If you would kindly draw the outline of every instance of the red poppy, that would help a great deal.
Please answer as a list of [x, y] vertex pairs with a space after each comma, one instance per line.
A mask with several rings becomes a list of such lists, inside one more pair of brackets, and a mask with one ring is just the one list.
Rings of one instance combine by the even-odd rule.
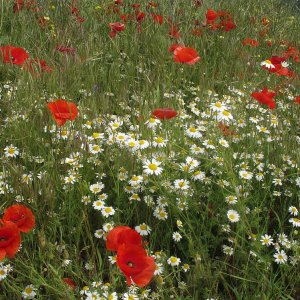
[[300, 104], [300, 96], [299, 96], [295, 97], [296, 98], [292, 101], [295, 102], [293, 103]]
[[174, 51], [174, 56], [173, 58], [175, 62], [177, 62], [189, 64], [194, 64], [200, 60], [200, 56], [199, 58], [197, 51], [195, 49], [186, 47], [178, 46]]
[[171, 45], [168, 49], [169, 52], [174, 52], [175, 49], [179, 47], [183, 47], [185, 46], [181, 44], [179, 45], [175, 43]]
[[78, 109], [76, 105], [76, 104], [59, 99], [54, 102], [48, 103], [47, 105], [59, 127], [65, 124], [67, 120], [75, 120], [78, 114]]
[[16, 204], [9, 207], [5, 210], [3, 218], [4, 221], [10, 221], [16, 224], [20, 231], [23, 232], [29, 232], [35, 225], [35, 218], [31, 210], [25, 206], [23, 205]]
[[163, 119], [169, 119], [174, 118], [177, 114], [177, 112], [171, 108], [156, 108], [152, 113], [152, 115], [159, 119], [165, 120]]
[[24, 6], [24, 0], [16, 0], [14, 5], [13, 7], [13, 11], [14, 13], [19, 12], [22, 10], [23, 10]]
[[140, 246], [129, 244], [120, 245], [117, 253], [117, 257], [116, 261], [118, 266], [125, 275], [127, 280], [127, 284], [130, 285], [133, 283], [140, 287], [146, 286], [150, 281], [154, 274], [155, 268], [156, 268], [154, 258], [149, 256], [147, 256], [147, 252]]
[[274, 109], [276, 106], [276, 104], [273, 97], [275, 96], [275, 92], [269, 92], [267, 88], [268, 87], [264, 87], [264, 89], [260, 92], [253, 92], [251, 95], [252, 97], [262, 104], [267, 105], [270, 109]]
[[170, 27], [169, 32], [169, 36], [175, 38], [175, 39], [179, 39], [180, 37], [180, 30], [179, 30], [177, 25], [171, 24]]
[[162, 16], [158, 14], [152, 13], [151, 15], [154, 22], [159, 24], [162, 25], [163, 23], [163, 18]]
[[29, 54], [22, 48], [14, 47], [10, 45], [8, 45], [0, 48], [2, 53], [1, 55], [4, 63], [10, 63], [22, 66], [27, 59], [29, 58]]
[[211, 9], [208, 9], [206, 13], [206, 25], [208, 24], [210, 29], [216, 30], [219, 29], [226, 31], [229, 31], [235, 28], [236, 28], [236, 24], [233, 22], [231, 17], [229, 13], [225, 11], [219, 11], [217, 12]]
[[206, 23], [209, 24], [213, 24], [217, 18], [218, 17], [218, 13], [211, 9], [208, 9], [206, 13]]
[[109, 23], [109, 28], [110, 26], [111, 30], [119, 32], [124, 30], [125, 29], [125, 25], [123, 23], [119, 22], [114, 22], [116, 23]]
[[45, 60], [35, 59], [28, 59], [24, 65], [23, 68], [28, 70], [29, 72], [38, 77], [41, 76], [43, 72], [51, 73], [52, 72], [52, 68], [48, 66]]
[[120, 245], [124, 244], [124, 243], [128, 244], [141, 246], [142, 242], [142, 238], [138, 232], [131, 228], [127, 226], [118, 226], [110, 231], [107, 236], [106, 239], [106, 248], [109, 250], [113, 251], [117, 251]]
[[76, 49], [74, 48], [62, 46], [60, 45], [61, 46], [56, 46], [56, 48], [55, 49], [60, 52], [70, 54], [74, 54], [76, 51]]
[[255, 40], [250, 38], [246, 38], [246, 40], [245, 38], [243, 42], [242, 42], [244, 46], [250, 45], [249, 46], [255, 47], [259, 46], [259, 42]]
[[4, 221], [2, 219], [0, 222], [0, 261], [4, 259], [6, 255], [9, 258], [13, 258], [18, 250], [20, 246], [21, 240], [20, 232], [16, 224], [12, 222], [8, 221]]
[[64, 282], [73, 290], [75, 290], [77, 285], [76, 284], [71, 278], [63, 278], [63, 282]]

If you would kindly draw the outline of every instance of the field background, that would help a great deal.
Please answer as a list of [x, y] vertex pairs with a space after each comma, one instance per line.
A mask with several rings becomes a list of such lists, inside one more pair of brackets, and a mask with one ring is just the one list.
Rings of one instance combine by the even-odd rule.
[[[258, 0], [204, 1], [198, 8], [192, 0], [157, 0], [158, 7], [149, 6], [148, 1], [138, 1], [146, 15], [142, 22], [127, 20], [124, 30], [111, 39], [109, 23], [121, 21], [120, 15], [133, 13], [132, 0], [124, 0], [122, 5], [114, 5], [112, 1], [73, 1], [84, 21], [80, 22], [70, 9], [71, 1], [39, 1], [17, 13], [12, 12], [15, 1], [2, 1], [0, 5], [0, 46], [11, 45], [24, 48], [32, 58], [44, 59], [52, 69], [51, 73], [30, 72], [15, 65], [0, 63], [0, 151], [1, 159], [0, 188], [1, 210], [16, 202], [21, 202], [32, 210], [36, 217], [36, 228], [22, 239], [22, 247], [13, 260], [6, 259], [0, 267], [10, 264], [13, 270], [0, 283], [0, 299], [21, 300], [23, 291], [31, 283], [36, 290], [36, 299], [115, 299], [108, 295], [116, 292], [121, 299], [300, 299], [300, 243], [298, 227], [292, 225], [290, 207], [300, 208], [299, 137], [299, 121], [300, 105], [292, 101], [300, 94], [299, 77], [276, 76], [261, 68], [260, 63], [275, 55], [279, 56], [291, 46], [300, 48], [300, 19], [296, 1]], [[128, 292], [124, 276], [108, 257], [115, 254], [106, 250], [104, 238], [107, 226], [125, 225], [134, 228], [144, 223], [152, 229], [144, 238], [148, 250], [162, 269], [145, 289], [130, 289], [132, 298], [123, 295]], [[57, 99], [64, 99], [78, 104], [79, 117], [75, 120], [57, 128], [46, 104]], [[203, 25], [208, 8], [229, 11], [237, 27], [231, 31], [211, 30]], [[202, 60], [193, 65], [175, 63], [168, 49], [175, 42], [196, 49]], [[106, 205], [114, 209], [116, 214], [106, 217], [92, 205], [99, 197], [90, 190], [90, 186], [101, 181]], [[266, 86], [276, 93], [276, 108], [271, 110], [251, 97], [251, 93]], [[162, 121], [155, 128], [148, 125], [153, 110], [159, 107], [171, 107], [178, 112], [176, 118]], [[222, 128], [211, 107], [219, 100], [232, 116]], [[143, 166], [145, 159], [155, 159], [161, 163], [162, 174], [145, 176]], [[15, 157], [6, 157], [4, 148], [11, 145], [17, 147], [20, 153]], [[147, 149], [138, 149], [127, 141], [147, 140], [150, 144]], [[180, 30], [180, 39], [171, 38], [169, 18]], [[231, 224], [226, 214], [231, 208], [241, 216], [238, 222]], [[281, 264], [275, 262], [274, 254], [281, 250], [287, 254], [287, 261]], [[61, 45], [77, 49], [74, 54], [62, 53], [55, 49]], [[289, 60], [289, 68], [298, 75], [299, 64], [292, 56]], [[265, 233], [273, 237], [273, 244], [267, 247], [260, 240]], [[176, 188], [175, 180], [188, 180], [187, 190]], [[163, 15], [163, 24], [154, 23], [151, 12]], [[253, 47], [242, 43], [247, 38], [258, 40], [259, 46]], [[181, 260], [179, 266], [172, 266], [166, 262], [172, 256]], [[68, 277], [76, 283], [76, 289], [69, 288], [62, 279]], [[140, 176], [141, 183], [134, 187], [129, 181], [135, 176]], [[240, 178], [242, 169], [252, 174], [250, 179]], [[197, 160], [195, 169], [188, 164], [187, 157]], [[152, 143], [159, 137], [166, 141], [158, 146]], [[117, 139], [118, 132], [126, 136], [126, 143]], [[225, 199], [236, 196], [237, 204], [231, 204]], [[175, 231], [183, 238], [177, 242], [172, 237]], [[96, 293], [88, 298], [85, 286]], [[195, 128], [200, 136], [192, 136], [190, 128]], [[100, 150], [96, 154], [90, 149], [97, 144]], [[228, 141], [228, 147], [221, 144], [220, 139]], [[280, 241], [279, 234], [286, 234]]]

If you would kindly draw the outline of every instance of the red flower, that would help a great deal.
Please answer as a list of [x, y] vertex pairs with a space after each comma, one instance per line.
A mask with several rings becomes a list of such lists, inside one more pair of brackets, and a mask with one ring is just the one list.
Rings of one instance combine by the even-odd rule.
[[55, 49], [60, 52], [64, 53], [71, 54], [75, 53], [76, 49], [74, 48], [62, 46], [56, 46], [56, 48]]
[[169, 36], [174, 38], [179, 39], [180, 37], [180, 30], [179, 30], [177, 25], [171, 24], [170, 27], [169, 32]]
[[48, 103], [47, 105], [59, 127], [65, 124], [67, 120], [75, 120], [78, 114], [78, 109], [76, 105], [74, 103], [65, 101], [60, 99], [59, 99], [54, 102]]
[[109, 23], [109, 27], [110, 27], [112, 31], [116, 31], [119, 32], [124, 30], [125, 29], [125, 25], [123, 23], [119, 22], [114, 22], [116, 23]]
[[2, 56], [1, 54], [4, 63], [10, 63], [22, 66], [27, 59], [29, 58], [29, 54], [22, 48], [14, 47], [10, 45], [8, 45], [0, 48], [2, 53]]
[[274, 109], [276, 106], [276, 104], [273, 98], [275, 96], [275, 92], [269, 92], [267, 88], [268, 87], [264, 87], [264, 89], [260, 92], [253, 92], [251, 95], [252, 97], [262, 104], [267, 105], [270, 109]]
[[218, 13], [211, 9], [208, 9], [206, 13], [206, 23], [209, 24], [213, 24], [217, 18], [218, 17]]
[[127, 226], [118, 226], [110, 231], [107, 236], [106, 239], [106, 248], [109, 250], [113, 251], [117, 251], [120, 245], [125, 244], [123, 243], [134, 245], [141, 246], [142, 242], [142, 238], [138, 232], [131, 228]]
[[242, 42], [244, 46], [248, 45], [254, 47], [255, 47], [259, 46], [259, 42], [255, 40], [250, 38], [247, 38]]
[[129, 244], [122, 244], [119, 248], [117, 253], [117, 257], [116, 261], [118, 266], [125, 275], [127, 280], [127, 284], [130, 285], [133, 283], [140, 287], [146, 286], [150, 281], [154, 274], [155, 268], [155, 262], [153, 257], [147, 256], [147, 252], [140, 246]]
[[174, 56], [173, 58], [175, 62], [177, 62], [189, 64], [194, 64], [200, 60], [200, 58], [196, 50], [192, 48], [190, 48], [179, 46], [174, 51]]
[[77, 289], [76, 288], [76, 283], [70, 278], [63, 278], [63, 282], [64, 282], [73, 290]]
[[36, 59], [32, 60], [33, 59], [28, 59], [24, 65], [24, 67], [22, 68], [28, 69], [29, 72], [38, 77], [42, 75], [43, 72], [51, 73], [52, 72], [52, 68], [48, 66], [45, 60]]
[[295, 97], [296, 98], [292, 101], [295, 103], [300, 105], [300, 96], [299, 96]]
[[16, 0], [14, 5], [13, 7], [13, 11], [14, 13], [19, 12], [22, 10], [23, 10], [24, 6], [24, 0]]
[[158, 14], [152, 13], [151, 15], [154, 22], [160, 24], [161, 26], [163, 22], [163, 18], [162, 16]]
[[177, 112], [171, 108], [156, 108], [152, 113], [152, 115], [159, 119], [169, 119], [174, 118], [177, 114]]
[[0, 224], [0, 260], [3, 260], [6, 256], [9, 258], [13, 258], [18, 250], [20, 246], [21, 240], [20, 232], [16, 224], [12, 222], [8, 221], [1, 221]]
[[21, 232], [29, 232], [35, 225], [35, 218], [31, 210], [25, 206], [23, 205], [16, 204], [9, 207], [5, 210], [3, 218], [4, 221], [9, 221], [15, 223]]

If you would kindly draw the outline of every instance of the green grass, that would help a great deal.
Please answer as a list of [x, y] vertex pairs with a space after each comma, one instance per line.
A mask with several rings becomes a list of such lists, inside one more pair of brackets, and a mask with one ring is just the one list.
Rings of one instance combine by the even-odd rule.
[[[113, 253], [106, 250], [104, 238], [95, 238], [94, 232], [108, 222], [133, 227], [145, 223], [151, 228], [151, 233], [144, 237], [148, 250], [164, 268], [162, 274], [154, 276], [148, 287], [151, 291], [147, 299], [298, 299], [300, 286], [299, 265], [300, 255], [299, 232], [290, 222], [289, 206], [300, 208], [299, 177], [299, 120], [300, 106], [293, 102], [294, 97], [300, 95], [299, 78], [287, 78], [270, 74], [260, 67], [260, 63], [274, 55], [280, 56], [287, 49], [282, 40], [299, 49], [300, 12], [291, 0], [290, 6], [281, 1], [206, 1], [196, 10], [192, 0], [158, 1], [158, 8], [146, 8], [148, 1], [141, 1], [141, 10], [148, 13], [139, 33], [135, 22], [127, 21], [125, 30], [111, 40], [108, 23], [123, 20], [111, 11], [112, 1], [78, 1], [77, 6], [85, 22], [79, 24], [69, 10], [70, 1], [37, 1], [40, 12], [25, 9], [13, 14], [13, 1], [0, 1], [0, 46], [9, 45], [25, 48], [32, 58], [44, 59], [54, 70], [38, 77], [15, 65], [0, 63], [0, 148], [1, 158], [0, 201], [1, 211], [20, 200], [33, 211], [36, 217], [35, 229], [22, 237], [22, 247], [13, 260], [5, 259], [4, 265], [10, 264], [13, 269], [0, 283], [0, 299], [22, 299], [22, 290], [31, 283], [36, 287], [36, 299], [87, 299], [79, 293], [85, 285], [102, 294], [107, 282], [109, 293], [117, 292], [120, 299], [128, 290], [124, 275], [108, 260]], [[169, 36], [168, 15], [180, 28], [181, 37], [177, 42], [196, 49], [202, 59], [194, 65], [175, 63], [168, 49], [176, 40]], [[77, 103], [79, 111], [78, 119], [57, 128], [45, 103], [62, 98]], [[238, 27], [228, 32], [214, 31], [202, 26], [208, 8], [229, 11]], [[152, 146], [135, 152], [113, 139], [117, 131], [135, 139], [152, 142], [159, 135], [168, 141], [162, 149]], [[210, 105], [217, 101], [226, 102], [233, 119], [227, 122], [233, 135], [224, 136], [213, 115], [209, 115]], [[105, 185], [102, 192], [107, 194], [106, 205], [115, 208], [115, 215], [105, 218], [91, 203], [97, 199], [88, 188], [98, 181]], [[262, 235], [268, 234], [277, 242], [279, 233], [285, 233], [287, 242], [278, 246], [290, 257], [285, 264], [277, 264], [274, 257], [276, 245], [264, 246], [260, 241]], [[146, 125], [156, 107], [173, 107], [179, 114], [176, 118], [164, 121], [153, 130]], [[253, 99], [250, 94], [265, 87], [275, 92], [276, 109], [270, 110]], [[162, 163], [162, 174], [145, 176], [143, 172], [143, 160], [155, 158]], [[144, 175], [143, 181], [135, 192], [126, 190], [132, 175]], [[14, 158], [5, 157], [4, 148], [12, 144], [19, 149], [20, 155]], [[200, 163], [194, 170], [184, 170], [180, 164], [184, 164], [189, 156]], [[164, 202], [167, 219], [162, 221], [153, 214], [160, 205], [158, 201]], [[176, 179], [187, 179], [190, 187], [184, 192], [173, 187]], [[74, 55], [55, 51], [57, 44], [77, 48]], [[189, 127], [201, 127], [202, 138], [189, 137], [186, 132]], [[226, 214], [231, 208], [241, 215], [238, 223], [230, 223]], [[65, 159], [78, 152], [79, 168], [65, 163]], [[124, 0], [119, 13], [132, 13], [131, 0]], [[163, 15], [164, 23], [160, 26], [152, 21], [150, 11]], [[248, 37], [259, 40], [259, 47], [243, 46], [242, 41]], [[63, 281], [65, 277], [71, 277], [78, 286], [75, 290], [68, 289]], [[179, 266], [171, 267], [166, 261], [171, 255], [181, 259]], [[299, 63], [289, 58], [289, 68], [299, 75]], [[239, 173], [243, 168], [252, 173], [252, 180], [241, 179]], [[89, 151], [89, 144], [98, 144], [103, 151], [95, 155]], [[197, 169], [205, 174], [205, 179], [196, 181], [191, 178]], [[74, 183], [67, 185], [63, 179], [72, 173], [75, 177]], [[36, 20], [41, 17], [49, 18], [46, 26], [39, 26]], [[192, 36], [191, 29], [196, 27], [202, 30], [202, 36]], [[224, 200], [229, 196], [235, 196], [238, 203], [231, 205]], [[177, 230], [183, 238], [177, 243], [171, 236]], [[27, 183], [21, 180], [24, 174], [32, 174], [32, 180]], [[104, 139], [92, 140], [93, 133], [103, 133]], [[232, 255], [225, 255], [223, 245], [232, 247]], [[123, 124], [116, 130], [111, 129], [115, 119]], [[257, 125], [266, 127], [270, 134], [259, 132]], [[81, 201], [85, 195], [92, 199], [87, 206]], [[222, 137], [229, 143], [227, 148], [218, 143]], [[103, 282], [97, 289], [91, 286], [96, 280]], [[204, 151], [193, 153], [193, 145], [200, 147]], [[191, 270], [184, 272], [182, 268], [183, 264], [189, 264]], [[211, 140], [213, 148], [205, 147], [205, 140]], [[271, 120], [276, 118], [279, 126], [271, 127]], [[282, 180], [282, 185], [274, 185], [275, 178]], [[262, 17], [269, 20], [268, 26], [261, 23]], [[264, 175], [261, 181], [255, 179], [259, 172]], [[141, 201], [129, 199], [135, 193]], [[261, 38], [259, 33], [265, 29], [267, 34]], [[246, 121], [243, 128], [239, 119]], [[141, 296], [142, 288], [135, 292]], [[194, 26], [196, 19], [201, 25]], [[249, 238], [252, 233], [257, 239]]]

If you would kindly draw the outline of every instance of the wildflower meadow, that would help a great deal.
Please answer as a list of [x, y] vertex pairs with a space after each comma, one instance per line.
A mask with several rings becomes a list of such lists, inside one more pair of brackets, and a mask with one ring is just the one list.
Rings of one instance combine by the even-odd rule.
[[296, 0], [243, 1], [181, 0], [1, 0], [0, 8], [0, 300], [38, 299], [53, 300], [138, 300], [142, 299], [183, 300], [300, 300], [300, 290], [300, 10]]

